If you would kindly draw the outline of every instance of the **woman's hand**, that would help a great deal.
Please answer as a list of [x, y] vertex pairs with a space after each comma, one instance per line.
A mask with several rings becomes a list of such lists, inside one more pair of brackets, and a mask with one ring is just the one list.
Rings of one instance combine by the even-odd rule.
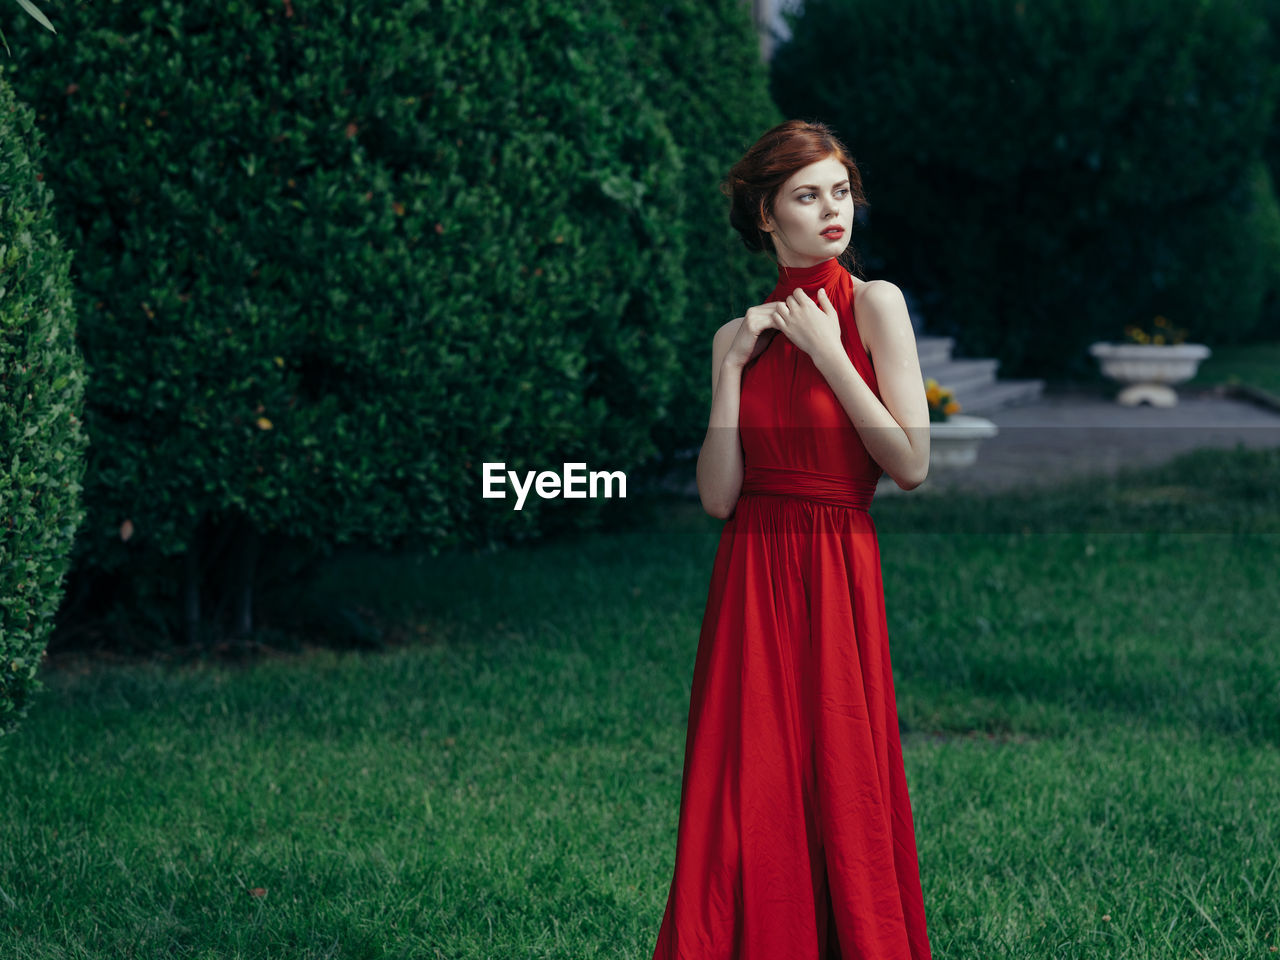
[[817, 300], [811, 299], [802, 288], [797, 288], [787, 299], [766, 305], [775, 308], [775, 325], [796, 347], [808, 354], [815, 363], [830, 356], [837, 356], [843, 352], [838, 314], [825, 293], [825, 289], [819, 289]]
[[743, 367], [765, 349], [777, 333], [776, 303], [771, 302], [748, 308], [723, 361], [739, 368]]

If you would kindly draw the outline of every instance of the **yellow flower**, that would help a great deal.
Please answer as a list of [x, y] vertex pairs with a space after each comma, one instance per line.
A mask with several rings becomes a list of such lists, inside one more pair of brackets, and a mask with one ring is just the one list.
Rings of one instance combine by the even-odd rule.
[[267, 417], [259, 417], [256, 422], [260, 429], [269, 430], [273, 428], [272, 422]]
[[1154, 333], [1150, 334], [1137, 325], [1128, 325], [1124, 327], [1124, 333], [1129, 342], [1154, 345], [1175, 344], [1184, 342], [1187, 331], [1183, 329], [1174, 327], [1164, 315], [1157, 315], [1152, 319]]

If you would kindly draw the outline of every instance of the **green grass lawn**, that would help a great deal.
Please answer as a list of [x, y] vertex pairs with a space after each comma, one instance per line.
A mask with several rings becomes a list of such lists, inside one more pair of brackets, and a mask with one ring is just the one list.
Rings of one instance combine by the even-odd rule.
[[[52, 671], [27, 721], [0, 749], [0, 958], [650, 958], [672, 872], [690, 678], [719, 523], [688, 503], [636, 502], [647, 526], [484, 556], [339, 555], [318, 592], [361, 604], [402, 625], [410, 641], [376, 653], [283, 653], [250, 666], [121, 664]], [[1201, 451], [1165, 467], [1019, 499], [885, 498], [871, 508], [880, 538], [893, 663], [930, 934], [936, 958], [1232, 958], [1273, 956], [1280, 941], [1280, 580], [1275, 574], [1280, 517], [1280, 451]]]

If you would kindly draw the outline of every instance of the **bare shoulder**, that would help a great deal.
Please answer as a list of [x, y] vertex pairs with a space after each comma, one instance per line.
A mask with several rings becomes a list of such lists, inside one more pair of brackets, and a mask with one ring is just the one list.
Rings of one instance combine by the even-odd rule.
[[887, 309], [891, 310], [898, 305], [905, 307], [905, 299], [900, 289], [891, 281], [882, 279], [861, 282], [856, 291], [856, 296], [859, 301], [868, 303], [878, 312], [882, 312]]
[[720, 366], [726, 356], [740, 326], [744, 318], [739, 317], [729, 321], [720, 326], [713, 337], [712, 350], [712, 387], [713, 395], [718, 381]]
[[855, 284], [855, 313], [861, 338], [865, 347], [874, 356], [878, 342], [883, 343], [886, 336], [899, 338], [909, 334], [914, 341], [914, 334], [904, 297], [900, 289], [890, 280], [876, 279]]
[[713, 335], [712, 351], [713, 365], [717, 367], [731, 345], [744, 318], [739, 317], [722, 324]]
[[732, 341], [745, 317], [739, 317], [728, 321], [720, 326], [717, 330], [713, 338], [713, 343], [728, 342]]

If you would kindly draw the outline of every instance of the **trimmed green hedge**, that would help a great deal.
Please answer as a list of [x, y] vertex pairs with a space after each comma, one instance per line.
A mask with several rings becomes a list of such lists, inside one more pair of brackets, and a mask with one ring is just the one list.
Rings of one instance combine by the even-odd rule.
[[481, 500], [481, 462], [500, 461], [520, 472], [584, 460], [591, 469], [629, 470], [655, 455], [672, 416], [681, 370], [676, 347], [689, 320], [685, 218], [689, 192], [680, 150], [638, 69], [635, 41], [612, 11], [560, 0], [520, 4], [444, 2], [272, 4], [102, 1], [59, 9], [56, 37], [34, 28], [15, 5], [5, 32], [13, 42], [19, 89], [40, 111], [62, 230], [76, 248], [76, 296], [91, 379], [86, 420], [94, 440], [78, 563], [87, 574], [110, 576], [112, 600], [134, 598], [133, 623], [150, 616], [161, 634], [220, 615], [237, 630], [248, 628], [254, 570], [279, 537], [321, 548], [347, 542], [440, 548], [489, 545], [598, 521], [607, 501]]
[[87, 438], [81, 422], [85, 381], [83, 359], [76, 346], [69, 271], [71, 258], [54, 229], [51, 192], [41, 171], [49, 169], [31, 109], [16, 99], [5, 75], [9, 67], [0, 63], [0, 735], [11, 731], [27, 712], [30, 695], [42, 686], [36, 673], [63, 595], [73, 537], [82, 517], [81, 492]]
[[705, 437], [710, 403], [711, 338], [718, 328], [765, 298], [776, 283], [776, 267], [765, 255], [749, 253], [729, 223], [727, 201], [719, 187], [727, 172], [758, 137], [784, 119], [768, 92], [768, 68], [761, 62], [758, 41], [748, 5], [739, 0], [620, 0], [615, 8], [635, 37], [639, 73], [646, 79], [646, 100], [664, 107], [668, 125], [683, 157], [684, 175], [679, 188], [685, 196], [686, 274], [689, 280], [687, 308], [674, 334], [681, 365], [676, 394], [659, 445], [665, 453], [699, 446]]
[[828, 120], [847, 139], [862, 165], [872, 204], [867, 241], [891, 278], [918, 293], [929, 332], [957, 337], [959, 353], [1000, 356], [1002, 376], [1097, 376], [1089, 341], [1120, 338], [1124, 326], [1162, 313], [1203, 343], [1235, 343], [1255, 333], [1265, 295], [1276, 286], [1280, 228], [1272, 187], [1258, 168], [1280, 81], [1265, 23], [1250, 4], [1197, 0], [809, 0], [789, 42], [776, 51], [772, 90], [784, 110]]
[[[1270, 339], [1280, 339], [1280, 257], [1275, 257], [1271, 267], [1271, 283], [1264, 304], [1260, 332]], [[1264, 148], [1264, 158], [1274, 194], [1280, 187], [1280, 97], [1272, 114]], [[1268, 58], [1272, 63], [1280, 64], [1280, 0], [1258, 0], [1258, 8], [1268, 23], [1270, 44]]]

